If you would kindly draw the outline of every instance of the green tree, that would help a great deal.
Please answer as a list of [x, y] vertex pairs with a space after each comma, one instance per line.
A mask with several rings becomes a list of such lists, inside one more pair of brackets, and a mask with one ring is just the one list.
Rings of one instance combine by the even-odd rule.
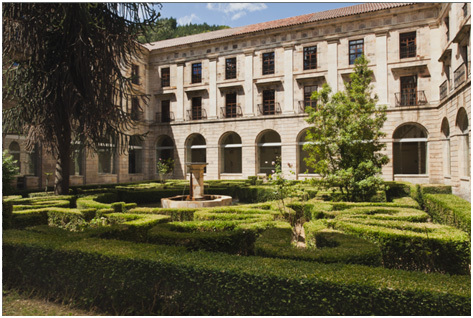
[[11, 193], [13, 189], [11, 185], [11, 183], [15, 177], [19, 172], [19, 169], [17, 164], [17, 160], [14, 160], [13, 156], [8, 153], [8, 150], [4, 150], [2, 156], [2, 176], [3, 194], [9, 194]]
[[306, 161], [322, 178], [322, 184], [329, 188], [338, 188], [341, 192], [344, 199], [351, 201], [365, 201], [370, 199], [376, 192], [383, 187], [383, 182], [380, 176], [382, 166], [389, 162], [388, 157], [379, 152], [386, 147], [380, 140], [385, 135], [381, 130], [386, 120], [386, 106], [377, 106], [377, 96], [372, 97], [372, 87], [371, 83], [373, 71], [368, 68], [368, 61], [362, 56], [356, 60], [353, 72], [350, 76], [350, 81], [345, 83], [345, 91], [341, 91], [331, 95], [331, 89], [326, 83], [320, 92], [314, 92], [311, 98], [317, 100], [317, 107], [308, 109], [309, 116], [307, 122], [311, 124], [307, 136], [308, 143], [303, 148], [309, 152], [309, 157]]
[[133, 96], [138, 96], [145, 104], [148, 100], [133, 89], [131, 77], [124, 75], [140, 55], [142, 48], [135, 40], [145, 27], [153, 23], [160, 16], [149, 4], [123, 3], [3, 3], [3, 65], [4, 75], [3, 98], [4, 103], [3, 118], [3, 130], [27, 136], [27, 149], [32, 149], [35, 144], [40, 144], [56, 158], [55, 189], [56, 194], [67, 194], [69, 189], [71, 145], [76, 143], [95, 151], [103, 141], [115, 145], [118, 152], [125, 152], [131, 136], [127, 133], [136, 123], [120, 104], [121, 100], [129, 102]]

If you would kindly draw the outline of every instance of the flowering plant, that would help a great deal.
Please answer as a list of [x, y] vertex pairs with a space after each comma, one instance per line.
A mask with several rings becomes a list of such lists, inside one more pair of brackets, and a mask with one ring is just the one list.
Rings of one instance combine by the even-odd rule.
[[165, 181], [165, 175], [170, 173], [173, 171], [174, 167], [174, 160], [171, 158], [165, 159], [159, 158], [157, 162], [157, 170], [159, 177], [160, 180], [163, 184]]

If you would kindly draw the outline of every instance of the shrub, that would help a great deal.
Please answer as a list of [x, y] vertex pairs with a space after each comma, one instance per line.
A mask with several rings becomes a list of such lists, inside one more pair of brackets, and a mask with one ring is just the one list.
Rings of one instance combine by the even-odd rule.
[[243, 257], [221, 253], [197, 252], [187, 252], [180, 247], [130, 243], [123, 241], [86, 238], [75, 233], [51, 234], [12, 230], [4, 231], [3, 248], [3, 278], [4, 288], [14, 287], [25, 290], [35, 290], [45, 296], [63, 300], [70, 300], [87, 308], [96, 307], [116, 315], [359, 315], [471, 315], [470, 277], [410, 272], [358, 265], [328, 264], [256, 257]]
[[422, 194], [451, 194], [452, 192], [451, 186], [450, 185], [436, 184], [430, 184], [426, 185], [423, 185], [419, 186], [421, 187]]
[[278, 223], [274, 228], [270, 228], [263, 232], [256, 241], [255, 246], [255, 254], [259, 256], [319, 262], [324, 263], [335, 263], [358, 264], [377, 266], [381, 266], [381, 254], [379, 249], [372, 243], [343, 233], [331, 234], [324, 233], [325, 243], [324, 247], [316, 248], [315, 245], [316, 237], [321, 238], [320, 230], [327, 230], [327, 227], [321, 221], [304, 223], [304, 227], [306, 234], [306, 241], [308, 248], [297, 248], [292, 245], [292, 228], [288, 223], [282, 222]]
[[67, 200], [53, 200], [45, 201], [47, 200], [43, 201], [33, 201], [28, 205], [24, 205], [16, 204], [13, 206], [13, 210], [16, 211], [24, 210], [37, 209], [45, 208], [50, 207], [56, 207], [69, 208], [71, 203]]
[[6, 195], [13, 192], [14, 188], [11, 184], [15, 178], [15, 177], [19, 172], [19, 167], [17, 164], [17, 160], [14, 160], [13, 156], [9, 154], [8, 150], [4, 150], [2, 154], [2, 178], [3, 194]]
[[471, 234], [471, 205], [469, 202], [451, 194], [424, 194], [424, 203], [426, 210], [433, 219], [436, 222], [453, 226]]
[[410, 196], [411, 192], [411, 184], [410, 184], [406, 182], [401, 182], [387, 181], [386, 183], [385, 181], [386, 189], [386, 198], [388, 202], [391, 202], [393, 199], [398, 198], [406, 197]]
[[171, 217], [171, 221], [192, 221], [194, 218], [194, 214], [197, 209], [173, 209], [155, 208], [137, 207], [129, 210], [130, 213], [139, 214], [160, 214], [167, 215]]
[[454, 274], [467, 274], [470, 261], [470, 247], [468, 234], [449, 226], [426, 223], [420, 223], [386, 220], [346, 218], [341, 217], [327, 221], [331, 227], [375, 242], [381, 248], [384, 266], [390, 268], [397, 268], [401, 269], [444, 272]]

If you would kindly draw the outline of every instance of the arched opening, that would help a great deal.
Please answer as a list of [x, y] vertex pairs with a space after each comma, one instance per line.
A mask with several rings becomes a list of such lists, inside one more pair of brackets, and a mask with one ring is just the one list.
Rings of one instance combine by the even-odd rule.
[[427, 170], [427, 132], [422, 126], [415, 124], [405, 124], [396, 129], [393, 135], [393, 164], [394, 174], [426, 174]]
[[308, 166], [305, 159], [309, 157], [309, 155], [307, 151], [303, 149], [303, 146], [308, 143], [309, 143], [306, 139], [307, 133], [307, 129], [304, 129], [299, 135], [297, 139], [298, 159], [298, 165], [297, 170], [299, 174], [314, 174], [315, 172], [313, 167]]
[[467, 113], [463, 107], [459, 109], [457, 115], [456, 124], [460, 132], [460, 145], [459, 149], [460, 153], [459, 156], [461, 167], [461, 171], [460, 175], [470, 177], [470, 154], [469, 131], [469, 123]]
[[18, 143], [14, 141], [10, 143], [9, 148], [9, 154], [14, 158], [12, 159], [16, 161], [15, 164], [18, 168], [18, 173], [20, 174], [21, 169], [20, 156], [20, 147]]
[[443, 156], [443, 166], [444, 176], [449, 177], [451, 174], [451, 161], [450, 140], [450, 130], [448, 121], [447, 117], [442, 120], [441, 130], [443, 141], [442, 140]]
[[222, 173], [242, 173], [242, 144], [241, 137], [237, 133], [233, 132], [225, 133], [221, 140], [220, 144], [221, 152], [221, 163], [220, 167]]
[[274, 173], [275, 167], [277, 162], [281, 162], [281, 140], [280, 136], [276, 131], [272, 130], [268, 130], [262, 133], [261, 133], [256, 142], [257, 144], [257, 155], [258, 173], [264, 173], [267, 175]]
[[139, 136], [132, 136], [130, 139], [129, 146], [129, 150], [128, 148], [129, 154], [128, 156], [129, 160], [129, 169], [128, 173], [131, 174], [141, 173], [142, 171], [143, 159], [143, 150], [142, 141]]
[[193, 162], [206, 163], [206, 142], [204, 137], [200, 134], [192, 134], [187, 138], [186, 145], [186, 151], [187, 149], [186, 158], [186, 162]]
[[[174, 160], [174, 143], [172, 139], [168, 136], [166, 135], [162, 135], [164, 136], [159, 137], [157, 142], [156, 145], [156, 158], [157, 162], [161, 160], [162, 161], [166, 162], [170, 159]], [[159, 173], [158, 168], [156, 165], [156, 173]]]

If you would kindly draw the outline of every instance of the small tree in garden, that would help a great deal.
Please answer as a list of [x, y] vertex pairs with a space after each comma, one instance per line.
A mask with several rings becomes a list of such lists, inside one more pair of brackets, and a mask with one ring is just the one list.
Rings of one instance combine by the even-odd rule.
[[8, 153], [8, 150], [4, 150], [2, 156], [2, 176], [3, 194], [8, 194], [12, 192], [13, 188], [11, 185], [11, 183], [15, 177], [19, 172], [19, 169], [17, 165], [17, 160], [14, 160], [13, 156]]
[[174, 160], [171, 158], [165, 159], [159, 158], [157, 162], [157, 169], [159, 177], [161, 183], [165, 183], [165, 179], [166, 175], [172, 172], [174, 168]]
[[350, 81], [345, 83], [345, 91], [331, 95], [331, 89], [326, 83], [320, 92], [314, 92], [311, 98], [318, 101], [316, 108], [310, 108], [306, 111], [310, 114], [307, 122], [311, 125], [306, 136], [309, 143], [304, 144], [304, 149], [309, 153], [309, 157], [306, 161], [322, 178], [321, 182], [326, 187], [330, 188], [335, 187], [340, 190], [344, 199], [351, 201], [367, 201], [383, 187], [383, 182], [380, 177], [381, 169], [389, 160], [387, 156], [379, 152], [386, 147], [380, 140], [385, 135], [381, 130], [386, 120], [386, 106], [377, 106], [377, 96], [372, 97], [372, 71], [368, 67], [368, 61], [362, 56], [356, 60], [353, 72], [350, 76]]

